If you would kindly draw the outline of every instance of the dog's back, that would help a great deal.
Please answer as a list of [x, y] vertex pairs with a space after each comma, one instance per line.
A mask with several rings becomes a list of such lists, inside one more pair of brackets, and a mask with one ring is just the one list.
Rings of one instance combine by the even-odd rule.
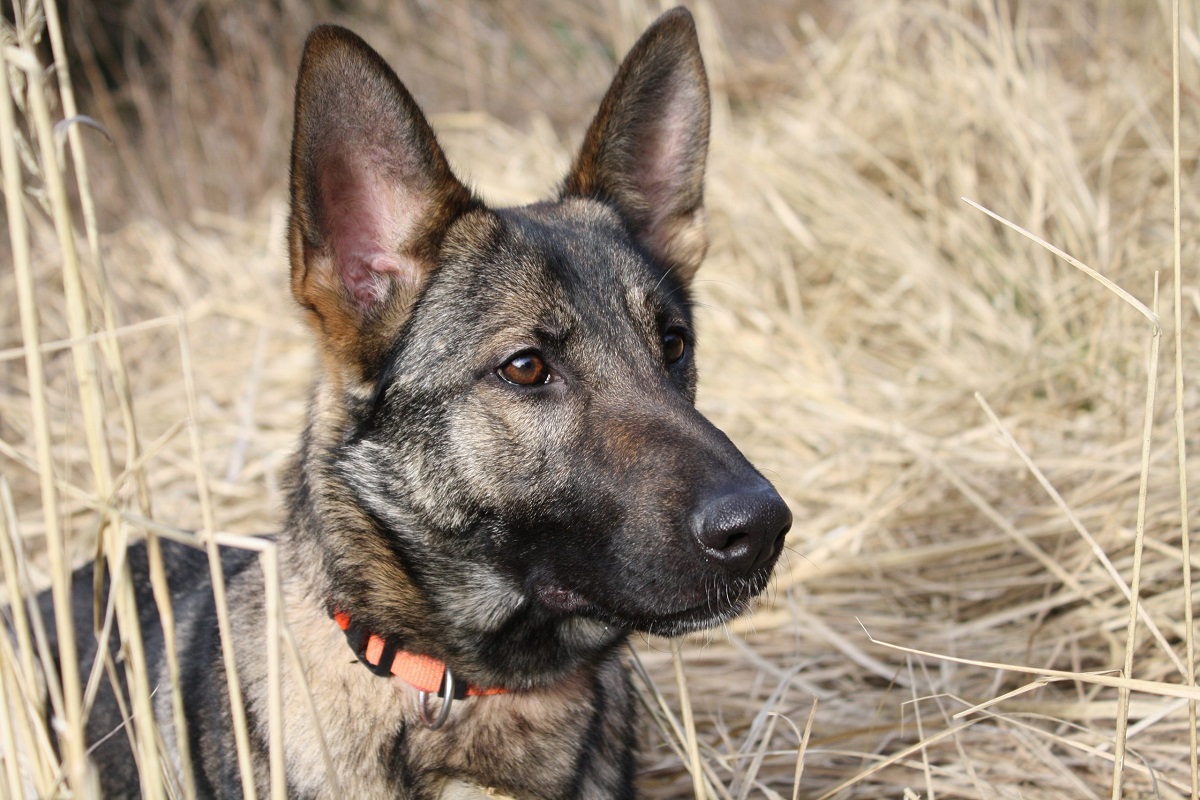
[[[182, 699], [189, 721], [189, 751], [205, 760], [195, 774], [198, 796], [236, 796], [240, 790], [228, 716], [227, 694], [207, 554], [202, 550], [169, 541], [160, 542], [175, 618]], [[140, 795], [139, 767], [125, 727], [124, 714], [109, 677], [102, 677], [87, 721], [86, 738], [104, 797], [135, 797]], [[145, 542], [129, 547], [125, 560], [135, 591], [146, 657], [145, 669], [155, 690], [155, 709], [159, 727], [168, 738], [175, 735], [171, 705], [172, 686], [167, 673], [163, 633], [152, 590]], [[98, 645], [93, 608], [95, 565], [90, 563], [74, 572], [72, 579], [75, 641], [80, 664], [91, 665], [97, 661]], [[235, 549], [222, 550], [222, 568], [228, 583], [241, 588], [239, 594], [254, 596], [253, 584], [262, 585], [253, 552]], [[38, 597], [52, 663], [57, 664], [59, 649], [51, 595], [47, 592]], [[126, 691], [123, 662], [116, 630], [109, 635], [108, 649], [123, 696]], [[107, 607], [109, 582], [106, 574], [101, 594], [102, 608]], [[173, 742], [168, 742], [168, 751], [179, 751]], [[241, 608], [241, 613], [254, 614], [254, 608]]]

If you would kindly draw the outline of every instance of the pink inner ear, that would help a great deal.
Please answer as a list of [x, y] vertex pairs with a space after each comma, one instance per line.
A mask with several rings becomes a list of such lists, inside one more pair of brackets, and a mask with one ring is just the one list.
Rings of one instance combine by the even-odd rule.
[[667, 93], [668, 100], [657, 120], [650, 124], [637, 154], [635, 178], [651, 211], [650, 228], [652, 235], [664, 220], [685, 210], [680, 208], [681, 193], [687, 192], [693, 166], [697, 126], [703, 123], [697, 119], [696, 109], [703, 101], [689, 81], [680, 81], [681, 85]]
[[421, 277], [417, 260], [403, 253], [425, 209], [416, 192], [409, 192], [376, 172], [369, 160], [363, 165], [340, 160], [323, 165], [318, 177], [323, 227], [342, 281], [351, 295], [365, 311], [385, 299], [394, 284], [415, 284]]

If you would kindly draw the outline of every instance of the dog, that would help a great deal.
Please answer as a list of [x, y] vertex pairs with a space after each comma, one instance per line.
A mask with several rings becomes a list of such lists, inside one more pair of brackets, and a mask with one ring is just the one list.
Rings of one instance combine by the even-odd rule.
[[[299, 650], [320, 725], [319, 736], [298, 674], [282, 670], [285, 784], [290, 797], [387, 797], [632, 798], [635, 794], [635, 708], [623, 654], [631, 632], [674, 636], [716, 625], [742, 612], [766, 588], [792, 520], [786, 503], [732, 443], [695, 409], [696, 339], [689, 291], [707, 248], [703, 192], [710, 115], [707, 79], [691, 15], [679, 7], [656, 20], [623, 60], [556, 197], [520, 208], [490, 208], [454, 176], [428, 122], [394, 71], [362, 40], [342, 27], [318, 26], [307, 39], [296, 87], [290, 182], [290, 285], [318, 343], [319, 375], [288, 483], [286, 528], [277, 537], [284, 613]], [[168, 760], [199, 797], [242, 797], [244, 792], [205, 552], [163, 541], [183, 675], [173, 688], [165, 672], [162, 629], [155, 615], [144, 544], [129, 549], [150, 674], [156, 677], [155, 710]], [[251, 553], [229, 549], [221, 557], [258, 794], [269, 785], [265, 583]], [[87, 736], [105, 796], [137, 795], [138, 773], [113, 688], [105, 682], [88, 719]], [[91, 630], [91, 567], [75, 575], [80, 655], [89, 664], [98, 647]], [[173, 691], [186, 708], [186, 732], [171, 724]], [[328, 776], [321, 741], [337, 774]]]

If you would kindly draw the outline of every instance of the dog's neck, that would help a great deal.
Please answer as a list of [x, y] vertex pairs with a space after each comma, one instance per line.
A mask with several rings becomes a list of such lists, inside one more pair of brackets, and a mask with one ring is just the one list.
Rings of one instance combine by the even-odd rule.
[[[355, 496], [370, 493], [370, 487], [348, 485], [337, 466], [349, 457], [339, 445], [345, 439], [344, 420], [338, 423], [339, 434], [313, 435], [317, 417], [329, 402], [328, 387], [317, 392], [309, 425], [288, 475], [290, 519], [283, 540], [286, 567], [309, 597], [318, 599], [324, 612], [331, 598], [356, 621], [387, 642], [403, 643], [398, 648], [447, 662], [456, 678], [484, 688], [500, 686], [513, 691], [553, 686], [584, 664], [620, 647], [627, 632], [584, 617], [561, 616], [541, 607], [503, 572], [481, 566], [479, 559], [454, 556], [431, 549], [418, 553], [398, 554], [396, 538], [386, 528], [417, 532], [435, 523], [413, 511], [400, 521], [368, 516]], [[429, 533], [408, 539], [440, 539], [470, 546], [470, 530], [440, 537]], [[443, 576], [441, 583], [418, 579], [415, 569]], [[335, 550], [323, 546], [334, 529], [343, 545]], [[370, 584], [335, 578], [349, 575], [375, 578]], [[392, 501], [404, 492], [394, 485], [388, 492]]]

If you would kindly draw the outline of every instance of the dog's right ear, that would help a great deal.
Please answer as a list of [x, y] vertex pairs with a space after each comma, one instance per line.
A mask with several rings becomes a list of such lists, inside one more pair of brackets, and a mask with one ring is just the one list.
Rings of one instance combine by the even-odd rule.
[[408, 316], [424, 282], [434, 268], [444, 232], [453, 221], [476, 204], [469, 190], [454, 177], [429, 125], [413, 98], [383, 59], [359, 37], [337, 26], [320, 26], [309, 35], [297, 79], [291, 161], [289, 242], [292, 290], [318, 335], [327, 366], [368, 381], [375, 377], [388, 348]]

